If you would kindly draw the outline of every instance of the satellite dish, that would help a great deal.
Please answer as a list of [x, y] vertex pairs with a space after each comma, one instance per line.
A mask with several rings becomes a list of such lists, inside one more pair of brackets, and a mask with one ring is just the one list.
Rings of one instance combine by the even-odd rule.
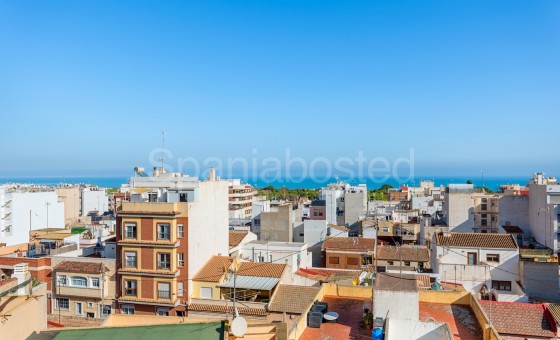
[[231, 330], [234, 336], [239, 337], [243, 337], [245, 334], [247, 330], [247, 322], [244, 318], [240, 317], [237, 317], [232, 321], [231, 326]]

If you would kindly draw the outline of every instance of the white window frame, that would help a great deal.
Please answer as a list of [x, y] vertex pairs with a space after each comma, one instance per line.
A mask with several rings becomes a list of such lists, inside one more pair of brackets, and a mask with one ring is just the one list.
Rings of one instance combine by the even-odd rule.
[[135, 309], [134, 305], [121, 305], [121, 313], [124, 314], [131, 315], [135, 314]]
[[[164, 270], [171, 270], [172, 267], [171, 262], [171, 254], [169, 253], [157, 253], [157, 269]], [[162, 264], [166, 263], [166, 261], [161, 261], [160, 258], [162, 256], [167, 256], [168, 258], [168, 264], [169, 264], [168, 268], [166, 268], [159, 265]]]
[[[55, 299], [55, 309], [58, 310], [69, 310], [70, 308], [70, 300], [69, 298], [59, 297]], [[67, 304], [67, 307], [65, 308], [60, 308], [60, 302], [61, 300], [65, 300]]]
[[[97, 277], [92, 277], [91, 280], [91, 288], [100, 288], [100, 279]], [[97, 285], [93, 283], [96, 282], [97, 282]]]
[[[87, 277], [77, 276], [72, 276], [70, 279], [72, 288], [73, 287], [86, 288], [90, 287], [88, 285], [88, 281]], [[74, 283], [75, 278], [77, 280], [82, 280], [82, 278], [84, 283], [85, 281], [85, 285], [79, 285]]]
[[[138, 233], [138, 231], [137, 224], [132, 222], [125, 222], [124, 225], [124, 238], [127, 239], [137, 239]], [[128, 226], [134, 226], [134, 236], [130, 236], [129, 238], [128, 230]]]
[[180, 267], [183, 267], [184, 265], [184, 253], [177, 253], [177, 257], [178, 263], [177, 265]]
[[[84, 311], [84, 309], [83, 302], [74, 302], [74, 314], [77, 315], [83, 315]], [[80, 309], [80, 313], [78, 313], [78, 306], [80, 306], [79, 311]]]
[[[212, 287], [200, 287], [200, 298], [203, 299], [212, 299], [213, 295], [213, 291]], [[207, 294], [203, 294], [203, 291], [209, 292], [211, 296], [207, 297], [208, 295]]]
[[[138, 264], [137, 252], [131, 251], [125, 251], [125, 267], [132, 268], [137, 268]], [[129, 261], [128, 259], [129, 255], [130, 257], [134, 257], [134, 266], [129, 265]]]
[[179, 238], [183, 238], [184, 236], [184, 224], [178, 224], [177, 227], [177, 237]]
[[[158, 223], [157, 226], [157, 239], [160, 240], [171, 240], [171, 224], [169, 223]], [[160, 227], [163, 227], [161, 226], [166, 227], [168, 228], [163, 228], [163, 232], [160, 233]], [[165, 229], [167, 229], [167, 233], [166, 234]]]
[[[157, 285], [157, 298], [160, 299], [170, 299], [171, 297], [171, 283], [167, 282], [158, 282]], [[167, 292], [169, 296], [170, 297], [164, 297], [166, 296], [161, 297], [160, 294], [160, 292]], [[165, 289], [160, 289], [162, 288], [167, 288]]]
[[182, 282], [177, 282], [177, 294], [179, 297], [183, 297], [184, 295], [184, 283]]
[[87, 307], [89, 308], [93, 308], [94, 306], [94, 302], [88, 301], [87, 302]]
[[68, 277], [65, 275], [63, 275], [57, 274], [57, 284], [60, 286], [67, 286], [68, 284]]

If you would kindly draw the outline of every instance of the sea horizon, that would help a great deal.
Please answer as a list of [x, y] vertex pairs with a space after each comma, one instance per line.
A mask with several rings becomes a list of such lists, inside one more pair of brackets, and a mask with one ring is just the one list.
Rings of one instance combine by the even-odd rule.
[[[352, 185], [366, 184], [368, 189], [376, 189], [385, 184], [389, 184], [395, 187], [403, 185], [413, 186], [417, 186], [421, 180], [428, 180], [433, 181], [435, 186], [454, 184], [463, 184], [470, 180], [476, 186], [482, 186], [482, 177], [478, 175], [478, 178], [467, 176], [416, 176], [412, 179], [403, 180], [399, 180], [392, 178], [382, 181], [374, 179], [367, 179], [345, 178], [332, 176], [325, 178], [299, 178], [295, 180], [284, 178], [271, 179], [266, 181], [261, 179], [255, 180], [241, 178], [241, 182], [252, 185], [257, 188], [263, 188], [269, 185], [276, 187], [285, 187], [288, 189], [297, 189], [301, 188], [312, 189], [318, 189], [326, 186], [331, 183], [342, 182], [347, 182]], [[0, 176], [0, 185], [13, 183], [20, 184], [34, 184], [50, 186], [58, 186], [64, 184], [82, 184], [93, 185], [105, 188], [120, 188], [122, 184], [127, 184], [132, 176]], [[490, 190], [497, 191], [500, 185], [509, 184], [517, 184], [524, 185], [528, 183], [531, 177], [529, 176], [490, 176], [484, 178], [484, 186]]]

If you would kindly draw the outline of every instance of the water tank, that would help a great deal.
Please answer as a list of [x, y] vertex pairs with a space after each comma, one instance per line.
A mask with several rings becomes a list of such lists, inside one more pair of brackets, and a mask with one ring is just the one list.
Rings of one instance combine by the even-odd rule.
[[372, 331], [372, 339], [375, 340], [382, 340], [384, 339], [383, 334], [383, 329], [381, 328], [374, 328]]

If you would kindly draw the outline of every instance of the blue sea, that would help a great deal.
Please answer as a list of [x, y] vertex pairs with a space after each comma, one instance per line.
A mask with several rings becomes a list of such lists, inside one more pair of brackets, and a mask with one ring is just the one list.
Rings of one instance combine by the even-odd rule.
[[[380, 187], [384, 184], [389, 184], [395, 187], [404, 184], [412, 186], [418, 185], [421, 180], [433, 180], [436, 186], [452, 184], [461, 184], [470, 179], [475, 186], [481, 186], [483, 178], [439, 176], [441, 177], [416, 177], [412, 180], [401, 181], [391, 178], [383, 182], [375, 180], [362, 180], [339, 178], [325, 178], [311, 179], [313, 178], [298, 179], [294, 182], [281, 178], [267, 181], [261, 180], [254, 181], [250, 179], [244, 182], [259, 188], [269, 185], [277, 187], [285, 187], [290, 189], [301, 188], [307, 188], [312, 189], [324, 187], [330, 183], [334, 183], [338, 181], [346, 181], [353, 185], [362, 184], [367, 184], [368, 189], [375, 189]], [[109, 177], [88, 177], [84, 176], [76, 177], [64, 177], [0, 177], [0, 184], [9, 183], [38, 184], [54, 186], [65, 183], [68, 184], [88, 184], [106, 188], [118, 188], [123, 184], [128, 183], [130, 177], [121, 176]], [[523, 185], [528, 183], [530, 176], [524, 177], [492, 177], [484, 178], [484, 186], [492, 190], [496, 191], [501, 184], [519, 184]]]

